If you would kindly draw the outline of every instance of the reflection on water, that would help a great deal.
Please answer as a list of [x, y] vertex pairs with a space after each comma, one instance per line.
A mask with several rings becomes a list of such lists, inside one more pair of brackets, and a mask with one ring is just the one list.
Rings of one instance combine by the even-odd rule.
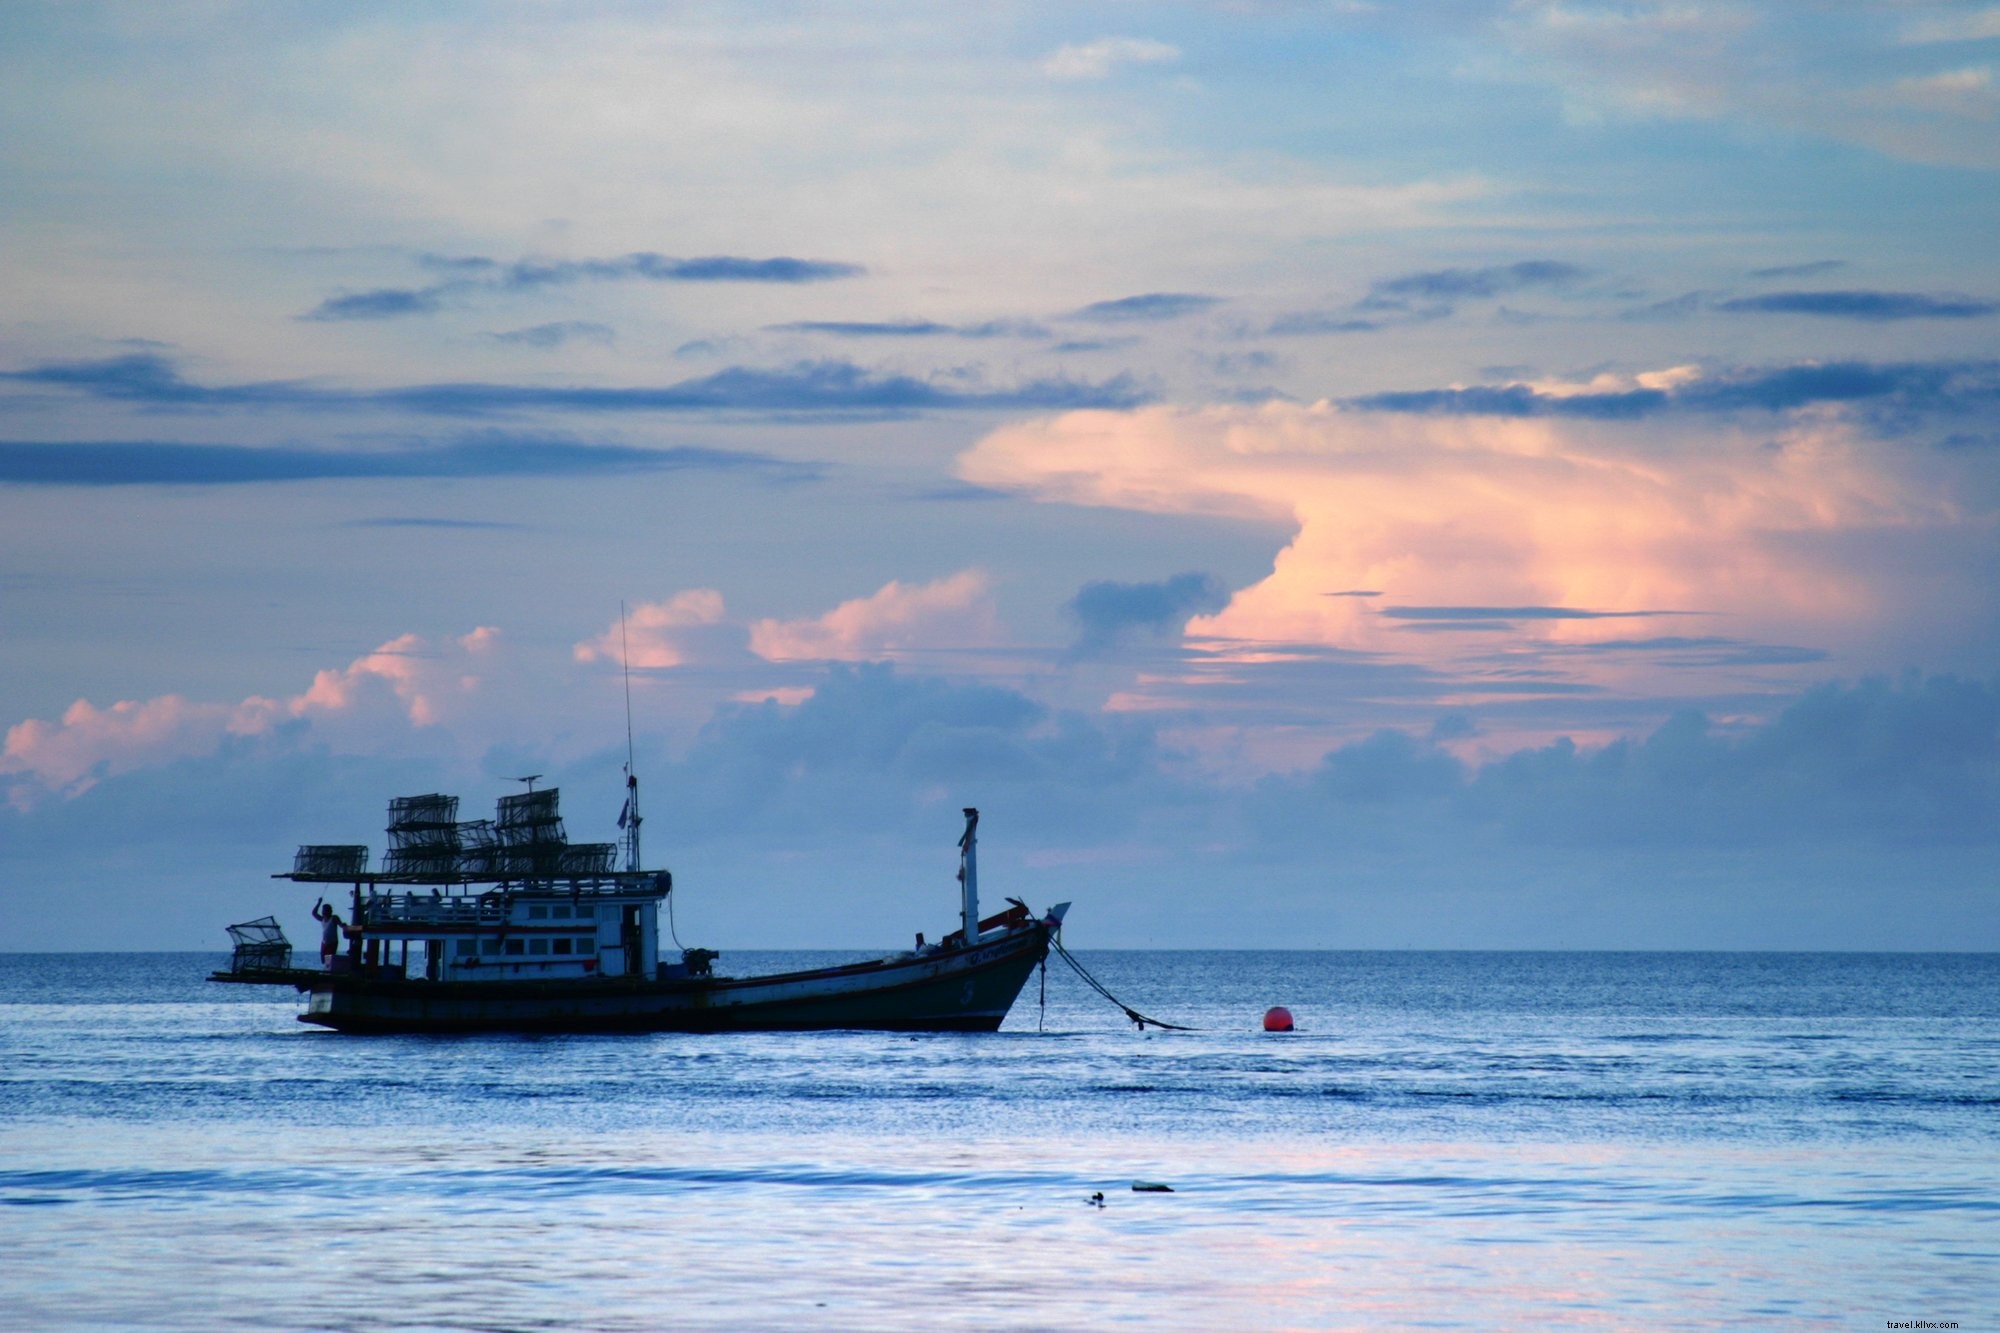
[[[1035, 990], [998, 1037], [843, 1035], [358, 1039], [301, 1027], [281, 993], [199, 985], [206, 957], [0, 958], [0, 1324], [19, 1327], [652, 1328], [667, 1326], [983, 1327], [1672, 1324], [1957, 1318], [1968, 1327], [2000, 1305], [1999, 961], [1563, 955], [1131, 955], [1087, 959], [1114, 991], [1203, 1032], [1144, 1036], [1052, 973], [1046, 1035], [1035, 1033]], [[1254, 1030], [1264, 1006], [1289, 1004], [1305, 1030], [1285, 1038]], [[1135, 1178], [1171, 1182], [1172, 1194], [1133, 1194]]]

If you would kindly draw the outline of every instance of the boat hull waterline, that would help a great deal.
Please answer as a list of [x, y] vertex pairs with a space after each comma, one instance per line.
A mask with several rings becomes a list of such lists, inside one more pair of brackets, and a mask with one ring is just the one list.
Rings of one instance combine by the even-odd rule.
[[427, 1034], [491, 1032], [724, 1032], [800, 1030], [997, 1031], [1035, 968], [1045, 960], [1052, 931], [1048, 921], [1034, 921], [968, 948], [902, 956], [837, 967], [743, 978], [717, 977], [662, 979], [614, 978], [452, 983], [301, 969], [250, 975], [217, 974], [219, 979], [294, 985], [310, 998], [298, 1021], [356, 1034]]

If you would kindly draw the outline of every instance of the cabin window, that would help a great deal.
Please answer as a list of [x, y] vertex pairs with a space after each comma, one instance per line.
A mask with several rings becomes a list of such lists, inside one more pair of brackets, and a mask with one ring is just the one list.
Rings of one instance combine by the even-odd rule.
[[519, 956], [525, 954], [526, 950], [524, 940], [516, 938], [505, 941], [505, 954], [509, 956]]
[[566, 937], [553, 939], [552, 944], [552, 953], [559, 955], [567, 955], [572, 953], [572, 940]]
[[456, 941], [456, 955], [462, 957], [476, 954], [479, 942], [470, 938], [462, 938]]
[[529, 953], [533, 955], [545, 955], [549, 953], [549, 941], [544, 938], [536, 938], [529, 941]]
[[501, 942], [495, 938], [485, 938], [480, 941], [480, 954], [485, 955], [498, 955], [501, 951]]
[[581, 937], [575, 940], [575, 953], [580, 954], [591, 954], [595, 952], [595, 946], [596, 942], [594, 937]]
[[530, 905], [528, 912], [529, 920], [543, 920], [548, 919], [550, 909], [545, 905]]
[[554, 919], [565, 920], [571, 918], [571, 907], [566, 904], [557, 904], [552, 907], [551, 914]]

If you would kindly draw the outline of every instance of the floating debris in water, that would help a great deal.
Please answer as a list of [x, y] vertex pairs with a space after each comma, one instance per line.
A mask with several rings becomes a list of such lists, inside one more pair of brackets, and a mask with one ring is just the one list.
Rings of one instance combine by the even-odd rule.
[[1131, 1187], [1133, 1192], [1154, 1193], [1170, 1193], [1175, 1192], [1171, 1186], [1162, 1183], [1141, 1181], [1134, 1181]]

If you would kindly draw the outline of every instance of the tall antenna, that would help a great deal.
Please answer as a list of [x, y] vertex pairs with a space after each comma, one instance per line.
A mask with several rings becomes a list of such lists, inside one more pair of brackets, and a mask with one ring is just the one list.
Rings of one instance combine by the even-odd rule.
[[621, 599], [620, 618], [621, 646], [621, 668], [623, 673], [625, 705], [628, 737], [628, 761], [626, 772], [631, 775], [634, 753], [629, 664], [629, 649], [626, 630], [626, 603]]
[[620, 614], [621, 668], [623, 673], [628, 743], [628, 760], [625, 768], [627, 792], [626, 802], [619, 819], [620, 826], [624, 831], [626, 870], [635, 872], [641, 869], [639, 793], [635, 765], [629, 662], [629, 649], [626, 627], [626, 604], [621, 598]]

